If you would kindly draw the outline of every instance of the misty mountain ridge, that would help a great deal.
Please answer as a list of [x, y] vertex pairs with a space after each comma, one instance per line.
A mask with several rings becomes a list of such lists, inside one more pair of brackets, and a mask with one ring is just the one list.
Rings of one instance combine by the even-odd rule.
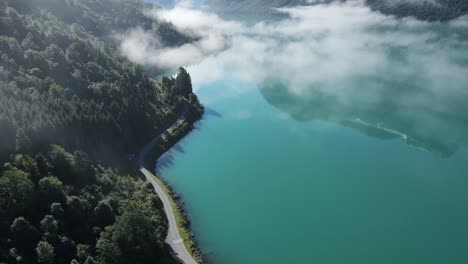
[[[451, 20], [464, 15], [468, 13], [468, 0], [364, 0], [365, 4], [375, 11], [388, 15], [393, 15], [399, 17], [414, 17], [421, 20], [434, 21], [444, 21]], [[205, 4], [214, 11], [224, 15], [263, 15], [272, 16], [281, 14], [273, 9], [275, 8], [324, 4], [328, 4], [334, 2], [344, 2], [349, 0], [257, 0], [207, 0]]]

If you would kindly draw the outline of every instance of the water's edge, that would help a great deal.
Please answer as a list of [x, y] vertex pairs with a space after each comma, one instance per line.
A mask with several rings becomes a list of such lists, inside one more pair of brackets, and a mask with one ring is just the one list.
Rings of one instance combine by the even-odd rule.
[[[188, 217], [182, 201], [179, 196], [174, 190], [171, 185], [166, 182], [156, 171], [157, 163], [160, 157], [168, 151], [194, 130], [194, 124], [201, 120], [205, 113], [203, 106], [199, 109], [188, 106], [176, 121], [175, 127], [169, 129], [157, 137], [147, 145], [148, 149], [143, 149], [140, 155], [140, 161], [145, 168], [150, 168], [149, 171], [154, 172], [154, 175], [158, 181], [162, 184], [173, 203], [175, 208], [173, 208], [181, 218], [182, 219], [177, 220], [178, 229], [183, 234], [188, 234], [188, 238], [184, 238], [185, 245], [189, 244], [188, 249], [193, 256], [197, 259], [199, 263], [207, 263], [207, 259], [203, 254], [195, 237], [192, 231], [190, 219]], [[185, 244], [185, 239], [190, 240]], [[156, 140], [160, 138], [162, 140]]]

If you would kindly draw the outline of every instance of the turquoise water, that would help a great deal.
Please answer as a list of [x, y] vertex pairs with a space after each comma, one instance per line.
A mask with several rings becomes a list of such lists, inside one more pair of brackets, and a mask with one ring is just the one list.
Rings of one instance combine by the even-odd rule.
[[[468, 71], [468, 19], [449, 23], [425, 23], [409, 19], [401, 20], [375, 13], [355, 3], [337, 4], [294, 10], [294, 19], [251, 26], [237, 26], [229, 49], [188, 68], [198, 96], [207, 109], [206, 117], [197, 124], [197, 129], [161, 159], [159, 166], [160, 173], [182, 197], [201, 249], [212, 263], [241, 264], [311, 263], [328, 264], [468, 264]], [[222, 27], [233, 26], [219, 22]]]
[[[209, 114], [197, 125], [198, 129], [167, 155], [161, 161], [172, 159], [174, 166], [161, 166], [160, 173], [183, 197], [194, 232], [203, 251], [213, 263], [409, 263], [468, 263], [468, 152], [463, 149], [446, 158], [406, 143], [402, 138], [389, 138], [371, 137], [359, 131], [333, 122], [318, 121], [298, 122], [269, 104], [254, 85], [227, 79], [203, 86], [198, 92], [209, 111], [216, 110], [216, 115]], [[244, 92], [231, 94], [218, 88], [224, 86], [247, 86]]]

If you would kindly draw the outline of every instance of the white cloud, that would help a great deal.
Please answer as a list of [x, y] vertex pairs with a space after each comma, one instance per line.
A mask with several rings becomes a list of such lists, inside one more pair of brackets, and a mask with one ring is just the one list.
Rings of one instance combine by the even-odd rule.
[[121, 49], [123, 54], [135, 62], [146, 65], [154, 65], [164, 69], [171, 69], [183, 65], [188, 65], [196, 61], [202, 60], [212, 47], [200, 41], [193, 43], [183, 45], [177, 48], [172, 48], [164, 47], [156, 36], [150, 32], [145, 32], [139, 27], [128, 32], [121, 42]]
[[[212, 81], [226, 73], [233, 74], [241, 79], [259, 84], [270, 78], [280, 79], [294, 93], [308, 92], [314, 88], [344, 99], [355, 90], [346, 91], [357, 80], [365, 78], [369, 80], [368, 85], [380, 86], [373, 79], [382, 77], [389, 78], [417, 78], [419, 83], [430, 89], [439, 90], [444, 89], [444, 93], [463, 89], [468, 75], [468, 69], [455, 61], [468, 56], [465, 51], [468, 47], [466, 42], [458, 40], [460, 32], [466, 29], [467, 21], [460, 19], [449, 24], [422, 22], [410, 18], [398, 19], [373, 12], [360, 1], [350, 1], [346, 3], [280, 9], [290, 15], [290, 19], [270, 23], [263, 22], [234, 31], [231, 48], [219, 55], [206, 58], [202, 63], [189, 68], [196, 86]], [[456, 80], [450, 88], [446, 88], [444, 84], [452, 80]], [[393, 54], [395, 50], [405, 54]]]
[[181, 31], [195, 39], [195, 41], [178, 47], [164, 47], [156, 34], [150, 31], [144, 31], [140, 28], [136, 28], [131, 30], [122, 36], [121, 49], [122, 53], [131, 60], [141, 64], [157, 66], [162, 69], [172, 69], [179, 66], [185, 66], [200, 62], [209, 55], [216, 54], [230, 47], [231, 41], [226, 32], [233, 33], [238, 32], [243, 29], [240, 23], [224, 21], [217, 16], [203, 11], [190, 9], [190, 1], [181, 1], [174, 9], [157, 9], [146, 11], [147, 15], [152, 16], [160, 20], [166, 21], [171, 23]]
[[243, 30], [242, 24], [238, 22], [221, 20], [221, 18], [214, 14], [201, 10], [191, 9], [185, 5], [179, 5], [174, 8], [166, 10], [164, 9], [156, 9], [151, 12], [156, 18], [170, 22], [180, 29], [189, 34], [204, 35], [215, 34], [233, 34]]
[[[375, 97], [379, 96], [382, 79], [392, 80], [415, 78], [419, 84], [437, 92], [442, 90], [446, 93], [457, 92], [464, 88], [468, 71], [459, 61], [468, 58], [466, 41], [461, 41], [460, 36], [468, 25], [468, 19], [462, 18], [446, 24], [423, 22], [411, 18], [399, 19], [372, 11], [364, 5], [362, 0], [278, 9], [290, 15], [289, 19], [272, 22], [261, 22], [253, 25], [240, 22], [226, 21], [215, 15], [202, 10], [191, 10], [186, 3], [169, 10], [151, 10], [151, 14], [172, 23], [183, 32], [199, 38], [196, 42], [173, 48], [162, 47], [154, 34], [138, 29], [129, 32], [122, 42], [121, 48], [124, 54], [136, 62], [167, 68], [172, 68], [182, 65], [189, 67], [195, 87], [219, 79], [228, 74], [245, 81], [261, 84], [266, 80], [274, 78], [282, 81], [292, 92], [300, 94], [315, 89], [345, 99], [356, 92], [354, 83], [358, 80], [366, 79], [365, 85], [376, 87]], [[372, 90], [367, 90], [368, 97], [373, 94]], [[451, 87], [445, 87], [447, 82], [451, 83]]]
[[[195, 89], [222, 79], [221, 91], [203, 97], [203, 103], [210, 105], [213, 101], [239, 96], [253, 87], [266, 87], [275, 82], [281, 83], [290, 95], [284, 93], [279, 96], [289, 97], [275, 106], [298, 120], [322, 119], [341, 120], [352, 120], [362, 116], [352, 116], [358, 112], [367, 116], [369, 124], [378, 124], [396, 131], [401, 131], [417, 139], [428, 139], [429, 144], [436, 141], [440, 153], [449, 153], [454, 147], [454, 142], [467, 142], [464, 114], [467, 110], [468, 86], [468, 16], [449, 22], [424, 22], [411, 18], [400, 19], [372, 11], [363, 4], [363, 0], [349, 0], [348, 2], [278, 9], [290, 15], [289, 19], [251, 24], [224, 20], [205, 11], [191, 10], [186, 6], [179, 6], [172, 10], [152, 11], [154, 15], [171, 22], [182, 31], [193, 36], [199, 37], [199, 41], [176, 48], [163, 47], [155, 35], [136, 28], [123, 37], [121, 48], [124, 54], [136, 62], [170, 68], [181, 65], [188, 66]], [[233, 112], [227, 116], [234, 119], [245, 119], [255, 112], [251, 109], [247, 112]], [[327, 98], [324, 105], [314, 108], [313, 102], [324, 103], [319, 99], [323, 94]], [[382, 110], [383, 105], [390, 105], [389, 113], [372, 114]]]

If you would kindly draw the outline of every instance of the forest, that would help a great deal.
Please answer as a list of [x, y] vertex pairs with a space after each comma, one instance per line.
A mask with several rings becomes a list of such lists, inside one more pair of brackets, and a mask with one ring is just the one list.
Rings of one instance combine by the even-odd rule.
[[184, 108], [185, 101], [190, 102], [193, 117], [199, 116], [203, 110], [190, 85], [181, 88], [173, 77], [164, 82], [152, 79], [157, 69], [146, 69], [123, 58], [118, 49], [118, 40], [111, 36], [137, 26], [150, 30], [169, 45], [179, 45], [191, 40], [169, 24], [146, 17], [143, 13], [148, 4], [138, 0], [41, 0], [37, 1], [21, 0], [0, 0], [0, 128], [0, 161], [4, 161], [14, 152], [32, 153], [45, 150], [52, 144], [58, 144], [70, 149], [84, 149], [92, 157], [101, 160], [107, 164], [118, 164], [130, 154], [138, 152], [139, 148], [170, 124]]
[[16, 154], [0, 170], [0, 263], [84, 263], [88, 264], [101, 263], [177, 263], [171, 256], [164, 243], [167, 225], [161, 202], [148, 182], [126, 175], [122, 175], [117, 171], [92, 162], [84, 152], [80, 151], [69, 153], [59, 146], [53, 145], [48, 152], [32, 155]]
[[150, 185], [138, 177], [136, 160], [132, 160], [145, 144], [165, 129], [184, 112], [186, 125], [174, 138], [179, 138], [189, 131], [193, 123], [201, 117], [203, 109], [192, 89], [191, 78], [182, 67], [176, 77], [165, 77], [159, 81], [154, 76], [161, 74], [159, 69], [145, 67], [131, 62], [120, 54], [118, 36], [137, 26], [156, 35], [167, 46], [178, 46], [194, 40], [186, 36], [170, 24], [145, 15], [145, 10], [156, 7], [138, 0], [0, 0], [0, 167], [0, 259], [0, 263], [87, 263], [178, 263], [170, 253], [164, 242], [167, 231], [166, 219], [160, 202]]

